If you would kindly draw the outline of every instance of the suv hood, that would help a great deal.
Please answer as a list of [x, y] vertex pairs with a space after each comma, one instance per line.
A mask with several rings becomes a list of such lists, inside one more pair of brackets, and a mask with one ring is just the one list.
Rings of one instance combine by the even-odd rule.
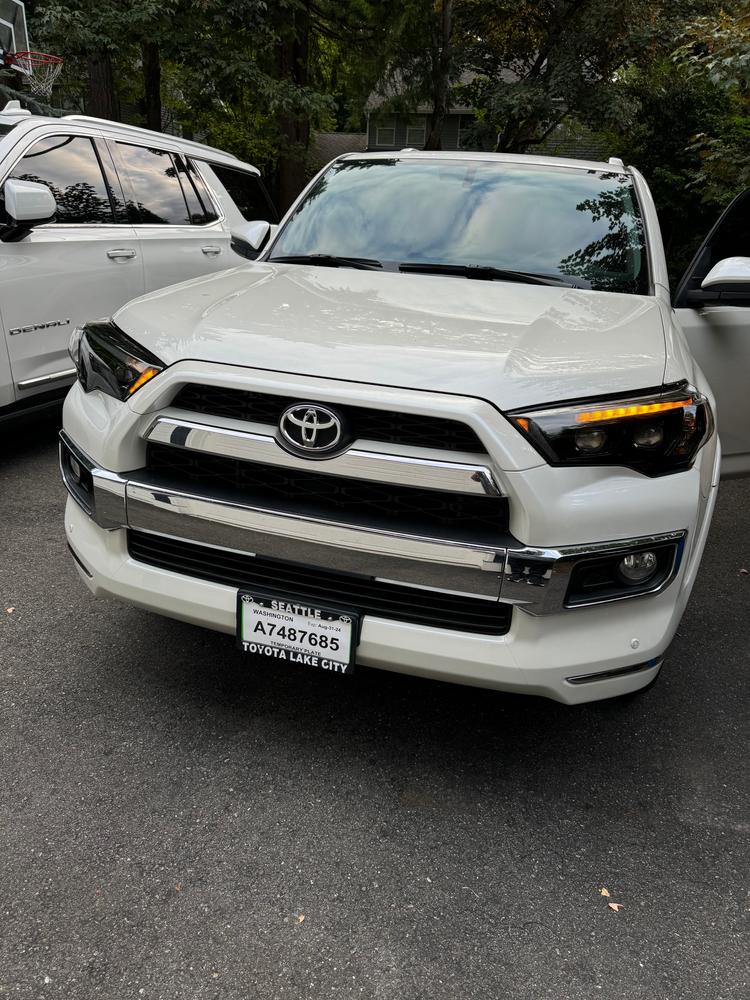
[[129, 303], [114, 316], [118, 326], [168, 364], [188, 359], [343, 380], [465, 395], [487, 399], [503, 409], [660, 386], [665, 368], [665, 338], [657, 300], [649, 297], [496, 281], [300, 265], [259, 263], [162, 289]]

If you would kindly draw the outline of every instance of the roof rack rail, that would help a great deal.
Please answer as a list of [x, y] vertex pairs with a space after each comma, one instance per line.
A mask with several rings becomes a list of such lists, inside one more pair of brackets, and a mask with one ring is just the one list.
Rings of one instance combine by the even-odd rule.
[[233, 159], [240, 160], [236, 155], [209, 145], [186, 139], [166, 133], [162, 133], [136, 126], [107, 119], [77, 114], [69, 114], [62, 117], [66, 120], [103, 125], [110, 125], [137, 135], [153, 137], [158, 136], [173, 140], [197, 152], [218, 154]]
[[608, 164], [622, 169], [626, 169], [624, 163], [622, 159], [618, 157], [609, 157]]

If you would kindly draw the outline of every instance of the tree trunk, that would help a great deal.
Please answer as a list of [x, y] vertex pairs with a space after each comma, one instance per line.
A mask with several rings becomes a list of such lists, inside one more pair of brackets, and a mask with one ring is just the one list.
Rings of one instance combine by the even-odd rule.
[[[308, 115], [291, 112], [279, 114], [278, 121], [282, 139], [276, 185], [278, 208], [283, 214], [304, 186], [306, 179], [306, 157], [310, 135], [310, 124]], [[310, 20], [310, 2], [295, 11], [293, 20], [279, 42], [277, 63], [279, 79], [289, 81], [296, 87], [306, 87], [308, 79]]]
[[102, 50], [89, 55], [87, 60], [88, 66], [88, 85], [85, 103], [86, 113], [93, 116], [118, 121], [119, 117], [118, 103], [116, 98], [111, 58], [109, 53]]
[[146, 127], [155, 131], [162, 131], [161, 80], [160, 51], [158, 43], [150, 41], [142, 43], [142, 58]]
[[451, 49], [453, 0], [441, 0], [440, 25], [436, 49], [433, 55], [433, 73], [432, 88], [433, 108], [430, 119], [430, 130], [424, 149], [438, 150], [442, 148], [442, 132], [445, 119], [448, 112], [448, 101], [452, 60], [452, 53]]

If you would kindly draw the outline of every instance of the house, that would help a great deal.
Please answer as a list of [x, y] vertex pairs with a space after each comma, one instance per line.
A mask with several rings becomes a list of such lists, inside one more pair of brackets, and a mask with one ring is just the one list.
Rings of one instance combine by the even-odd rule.
[[[399, 150], [406, 148], [424, 149], [429, 133], [432, 107], [427, 104], [418, 105], [412, 112], [396, 110], [400, 100], [398, 81], [392, 81], [383, 91], [370, 94], [367, 104], [367, 151]], [[529, 148], [527, 152], [541, 155], [569, 157], [594, 160], [604, 158], [608, 142], [587, 126], [579, 122], [567, 120], [556, 126], [541, 144]], [[457, 102], [445, 115], [441, 136], [441, 150], [474, 150], [493, 151], [496, 146], [495, 137], [485, 133], [479, 141], [474, 127], [476, 119], [474, 108]], [[464, 87], [475, 79], [475, 73], [463, 72], [458, 83]], [[512, 84], [518, 77], [508, 69], [502, 71], [501, 78]]]
[[[431, 111], [428, 105], [420, 105], [411, 113], [384, 111], [373, 109], [368, 111], [367, 124], [367, 147], [368, 151], [397, 150], [404, 148], [423, 149], [429, 135]], [[477, 149], [477, 144], [470, 137], [475, 118], [473, 108], [458, 106], [451, 108], [444, 119], [441, 140], [442, 150]]]

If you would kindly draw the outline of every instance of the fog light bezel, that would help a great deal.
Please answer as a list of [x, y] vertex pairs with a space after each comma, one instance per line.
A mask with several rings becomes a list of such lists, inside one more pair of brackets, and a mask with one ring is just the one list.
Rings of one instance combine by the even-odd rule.
[[[684, 537], [655, 544], [646, 544], [638, 548], [626, 547], [603, 554], [579, 559], [572, 565], [563, 604], [566, 609], [580, 608], [658, 593], [670, 583], [678, 572], [684, 548]], [[657, 565], [653, 574], [641, 582], [623, 582], [616, 570], [623, 558], [641, 553], [652, 550], [657, 556]]]

